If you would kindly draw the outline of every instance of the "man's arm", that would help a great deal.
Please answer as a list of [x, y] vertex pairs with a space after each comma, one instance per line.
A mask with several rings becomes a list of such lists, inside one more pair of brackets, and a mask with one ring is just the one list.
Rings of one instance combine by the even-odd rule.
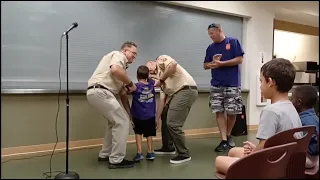
[[210, 62], [205, 62], [203, 65], [203, 67], [205, 70], [212, 69], [214, 67], [212, 63]]
[[167, 95], [166, 95], [162, 92], [160, 92], [160, 96], [159, 101], [157, 106], [156, 117], [157, 122], [161, 117], [162, 112], [164, 108], [166, 101]]
[[128, 116], [130, 117], [130, 121], [132, 118], [131, 117], [130, 106], [127, 94], [123, 93], [121, 93], [120, 96], [120, 98], [124, 108], [128, 114]]
[[230, 50], [233, 55], [234, 58], [235, 56], [235, 58], [225, 61], [220, 61], [218, 66], [220, 67], [231, 66], [235, 66], [241, 64], [242, 64], [243, 60], [243, 58], [244, 52], [240, 43], [237, 39], [234, 40], [229, 43], [231, 44], [231, 48]]
[[125, 84], [130, 84], [131, 82], [131, 81], [126, 72], [125, 68], [125, 64], [123, 55], [119, 53], [116, 53], [112, 55], [110, 64], [110, 68], [111, 72], [117, 79], [121, 81]]
[[239, 64], [242, 64], [243, 60], [243, 57], [241, 56], [239, 56], [230, 60], [224, 61], [220, 61], [220, 65], [221, 63], [220, 67], [231, 66], [235, 66]]
[[151, 79], [158, 80], [160, 78], [156, 75], [158, 74], [149, 74], [149, 78]]
[[163, 74], [160, 76], [160, 80], [165, 81], [165, 80], [176, 72], [177, 63], [176, 61], [172, 61], [165, 69]]
[[121, 66], [114, 64], [116, 65], [111, 65], [111, 72], [117, 79], [121, 81], [125, 84], [130, 84], [131, 82], [131, 81], [126, 72]]
[[212, 58], [210, 58], [210, 55], [209, 50], [210, 46], [209, 46], [206, 51], [206, 55], [204, 61], [203, 67], [205, 70], [212, 69], [212, 66], [209, 65], [212, 65]]

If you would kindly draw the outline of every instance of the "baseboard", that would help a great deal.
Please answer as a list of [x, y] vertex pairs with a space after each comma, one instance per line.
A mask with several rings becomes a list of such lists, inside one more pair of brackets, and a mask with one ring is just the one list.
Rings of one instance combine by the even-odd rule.
[[[49, 144], [45, 144], [25, 146], [14, 147], [4, 148], [1, 149], [1, 162], [6, 161], [14, 159], [19, 159], [32, 157], [37, 156], [43, 156], [51, 154], [54, 148], [54, 142]], [[99, 139], [94, 139], [74, 141], [70, 141], [69, 146], [69, 151], [76, 150], [85, 149], [98, 147], [102, 146], [103, 138], [97, 138]], [[217, 127], [212, 128], [192, 129], [184, 131], [187, 138], [202, 138], [206, 137], [219, 136], [219, 131]], [[59, 142], [56, 147], [54, 153], [60, 153], [65, 151], [66, 143], [64, 142]], [[135, 143], [135, 135], [129, 135], [128, 138], [127, 143]], [[156, 137], [153, 137], [154, 141], [158, 141], [161, 140], [161, 133], [157, 133]], [[249, 125], [247, 130], [257, 130], [257, 125]]]

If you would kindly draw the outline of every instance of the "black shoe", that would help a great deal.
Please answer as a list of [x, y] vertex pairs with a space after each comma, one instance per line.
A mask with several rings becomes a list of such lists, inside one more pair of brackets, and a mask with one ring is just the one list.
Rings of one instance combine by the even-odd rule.
[[170, 149], [163, 148], [155, 150], [154, 149], [154, 154], [168, 155], [172, 155], [176, 153], [175, 149], [170, 150], [172, 149]]
[[98, 157], [98, 161], [100, 162], [104, 162], [105, 161], [109, 162], [109, 157], [108, 156], [106, 157]]
[[179, 156], [173, 157], [175, 158], [170, 159], [170, 163], [174, 164], [178, 164], [190, 161], [191, 159], [191, 157], [186, 157], [178, 155]]
[[130, 168], [134, 167], [135, 163], [134, 161], [128, 161], [130, 160], [122, 159], [124, 160], [120, 163], [116, 164], [109, 163], [109, 169], [125, 168]]
[[231, 136], [227, 136], [227, 141], [228, 145], [232, 148], [235, 147], [235, 144]]
[[216, 152], [223, 152], [229, 150], [229, 146], [227, 142], [228, 141], [221, 141], [220, 143], [215, 149]]

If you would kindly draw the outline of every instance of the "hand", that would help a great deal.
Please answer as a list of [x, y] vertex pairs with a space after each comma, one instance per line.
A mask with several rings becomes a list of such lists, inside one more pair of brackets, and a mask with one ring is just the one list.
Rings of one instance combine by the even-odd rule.
[[155, 80], [155, 82], [154, 86], [157, 87], [159, 87], [163, 84], [159, 81], [161, 80]]
[[149, 69], [150, 73], [155, 73], [157, 64], [156, 63], [155, 61], [150, 61], [146, 63], [146, 65]]
[[213, 62], [213, 67], [216, 68], [222, 67], [223, 62], [222, 62], [219, 60], [215, 60], [214, 64]]
[[214, 55], [212, 59], [212, 63], [214, 63], [216, 61], [220, 61], [220, 60], [222, 56], [222, 54], [218, 54]]
[[155, 80], [159, 80], [159, 76], [158, 78], [157, 74], [149, 74], [149, 78], [151, 78]]
[[244, 146], [243, 145], [244, 149], [244, 155], [246, 155], [250, 154], [253, 150], [254, 149], [257, 147], [252, 143], [248, 141], [243, 142]]
[[217, 60], [213, 63], [208, 63], [207, 66], [211, 69], [215, 69], [223, 66], [223, 62], [219, 61], [221, 60]]
[[137, 88], [135, 84], [131, 82], [133, 84], [130, 86], [126, 86], [126, 89], [128, 93], [130, 93], [136, 91]]
[[158, 129], [160, 121], [160, 119], [156, 119], [156, 129]]

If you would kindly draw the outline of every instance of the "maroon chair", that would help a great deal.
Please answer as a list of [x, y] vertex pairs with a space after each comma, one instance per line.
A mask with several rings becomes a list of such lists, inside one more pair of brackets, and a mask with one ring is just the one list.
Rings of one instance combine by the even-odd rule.
[[[297, 144], [297, 150], [291, 157], [288, 165], [286, 169], [286, 174], [285, 178], [290, 179], [304, 179], [305, 177], [305, 167], [306, 157], [308, 146], [314, 132], [315, 132], [316, 128], [315, 126], [302, 126], [304, 127], [295, 128], [278, 133], [266, 140], [264, 147], [265, 148], [267, 148], [279, 145], [294, 142], [298, 143]], [[305, 132], [305, 133], [301, 139], [294, 138], [294, 134], [299, 132]]]
[[319, 179], [319, 165], [318, 163], [315, 167], [308, 169], [305, 170], [305, 179]]
[[[285, 170], [289, 162], [291, 155], [296, 152], [297, 147], [297, 143], [293, 142], [294, 143], [290, 143], [263, 149], [248, 155], [240, 159], [231, 165], [228, 170], [225, 179], [279, 179], [284, 177], [286, 173]], [[216, 175], [218, 178], [223, 179], [223, 175], [217, 172]], [[273, 157], [277, 155], [277, 158]], [[278, 155], [281, 154], [281, 156]]]

